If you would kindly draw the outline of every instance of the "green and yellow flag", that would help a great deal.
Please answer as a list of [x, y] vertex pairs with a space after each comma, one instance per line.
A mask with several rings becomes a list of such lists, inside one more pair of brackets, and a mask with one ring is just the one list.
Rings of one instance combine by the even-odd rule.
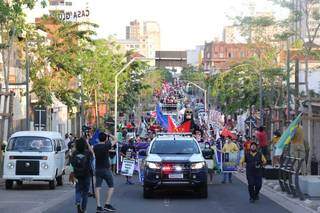
[[301, 120], [302, 114], [301, 112], [290, 124], [289, 126], [284, 132], [281, 136], [278, 143], [277, 143], [276, 147], [275, 156], [281, 156], [283, 152], [285, 145], [289, 144], [290, 143], [292, 139], [295, 135], [297, 128], [298, 125]]

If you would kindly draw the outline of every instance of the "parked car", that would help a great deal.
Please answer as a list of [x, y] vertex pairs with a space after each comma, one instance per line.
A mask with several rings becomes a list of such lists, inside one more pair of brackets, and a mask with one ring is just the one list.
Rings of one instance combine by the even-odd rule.
[[23, 185], [23, 181], [48, 181], [50, 189], [55, 189], [56, 183], [59, 185], [63, 185], [62, 177], [64, 173], [65, 165], [65, 159], [67, 148], [60, 133], [56, 132], [42, 131], [21, 131], [13, 134], [9, 139], [4, 157], [3, 178], [5, 181], [5, 185], [6, 189], [12, 189], [14, 181], [19, 185]]

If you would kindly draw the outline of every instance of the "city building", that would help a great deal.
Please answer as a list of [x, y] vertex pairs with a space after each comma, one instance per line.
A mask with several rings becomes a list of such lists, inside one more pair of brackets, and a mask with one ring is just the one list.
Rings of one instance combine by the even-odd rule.
[[253, 54], [253, 52], [248, 49], [246, 44], [240, 43], [227, 43], [223, 42], [211, 41], [213, 42], [205, 43], [204, 52], [203, 64], [204, 68], [205, 71], [209, 71], [214, 73], [222, 71], [228, 70], [232, 64], [237, 63], [238, 63], [243, 60], [250, 58]]
[[226, 43], [244, 43], [246, 42], [246, 38], [241, 34], [241, 30], [239, 26], [225, 26], [223, 30], [223, 41]]
[[129, 23], [129, 26], [126, 26], [126, 39], [129, 40], [141, 40], [143, 35], [143, 28], [139, 21], [138, 20], [134, 20]]
[[124, 53], [128, 51], [141, 52], [142, 52], [142, 45], [143, 45], [141, 41], [137, 40], [121, 39], [123, 40], [119, 39], [121, 40], [117, 40], [117, 42], [120, 46], [121, 47], [120, 51]]
[[179, 73], [182, 69], [187, 67], [187, 52], [185, 51], [156, 51], [155, 56], [155, 60], [156, 64], [155, 64], [157, 68], [164, 68], [172, 70], [178, 73]]
[[204, 45], [199, 45], [194, 48], [196, 49], [188, 50], [187, 51], [187, 64], [192, 66], [195, 67], [199, 68], [202, 64], [203, 57]]
[[135, 20], [130, 22], [128, 26], [126, 26], [126, 41], [124, 40], [119, 40], [119, 43], [122, 47], [122, 49], [136, 50], [137, 51], [141, 54], [147, 58], [152, 59], [156, 58], [155, 57], [155, 52], [161, 48], [160, 41], [160, 27], [158, 23], [154, 21], [146, 21], [142, 23], [137, 20]]

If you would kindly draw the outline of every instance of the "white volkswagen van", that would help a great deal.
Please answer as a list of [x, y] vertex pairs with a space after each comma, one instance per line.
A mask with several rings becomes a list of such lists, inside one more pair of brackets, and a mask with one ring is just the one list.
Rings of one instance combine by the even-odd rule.
[[64, 172], [65, 164], [65, 154], [67, 149], [60, 133], [56, 132], [42, 131], [21, 131], [13, 134], [9, 139], [4, 157], [3, 174], [3, 178], [5, 182], [6, 189], [11, 189], [15, 180], [18, 185], [22, 185], [24, 181], [49, 181], [49, 189], [54, 189], [57, 181], [57, 185], [62, 185], [63, 183], [62, 176]]

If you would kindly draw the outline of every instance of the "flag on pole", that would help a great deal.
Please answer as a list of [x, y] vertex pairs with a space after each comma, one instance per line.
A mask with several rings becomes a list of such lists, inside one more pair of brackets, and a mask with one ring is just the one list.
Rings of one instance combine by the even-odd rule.
[[168, 129], [168, 117], [164, 115], [163, 114], [161, 110], [161, 108], [159, 104], [158, 104], [156, 108], [156, 115], [157, 123], [163, 128]]
[[175, 124], [172, 117], [170, 116], [168, 116], [168, 132], [172, 133], [177, 132], [175, 133], [179, 132], [182, 133], [182, 132], [186, 133], [187, 132], [191, 132], [191, 120], [186, 121], [179, 125], [179, 126]]
[[100, 130], [98, 129], [97, 128], [93, 135], [91, 139], [89, 141], [90, 145], [94, 146], [95, 145], [99, 143], [99, 138]]
[[290, 124], [288, 128], [284, 131], [279, 140], [279, 141], [276, 146], [275, 156], [281, 156], [283, 152], [285, 145], [289, 144], [290, 143], [292, 139], [295, 135], [297, 128], [298, 125], [301, 120], [302, 114], [301, 112]]

